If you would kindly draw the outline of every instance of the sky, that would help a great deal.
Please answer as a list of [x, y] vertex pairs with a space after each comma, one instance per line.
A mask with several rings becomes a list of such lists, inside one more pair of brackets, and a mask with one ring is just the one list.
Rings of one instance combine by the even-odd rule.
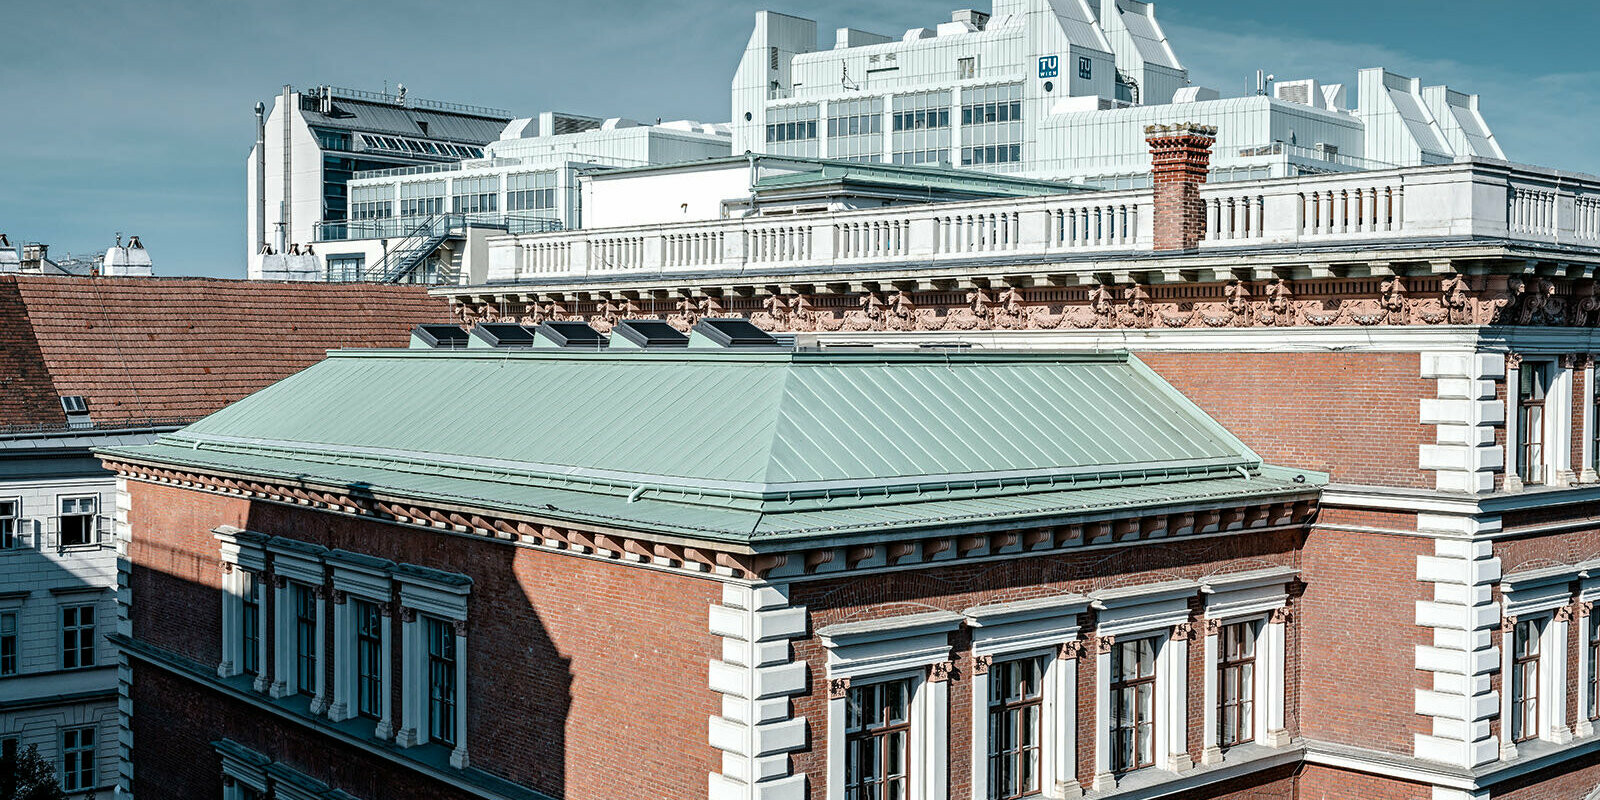
[[[824, 39], [842, 25], [889, 34], [946, 21], [960, 0], [576, 0], [491, 0], [350, 2], [102, 2], [22, 0], [8, 12], [8, 42], [0, 59], [0, 230], [16, 241], [47, 241], [53, 254], [102, 252], [119, 232], [142, 235], [160, 274], [244, 277], [245, 162], [254, 137], [253, 105], [271, 101], [286, 82], [300, 88], [324, 84], [374, 90], [404, 82], [411, 96], [505, 108], [522, 117], [550, 109], [599, 116], [727, 121], [730, 81], [757, 10], [767, 8], [817, 20]], [[1337, 4], [1277, 0], [1164, 0], [1156, 12], [1193, 82], [1236, 96], [1251, 87], [1258, 67], [1285, 80], [1306, 77], [1352, 85], [1358, 68], [1377, 66], [1482, 95], [1482, 109], [1510, 159], [1600, 175], [1600, 70], [1589, 57], [1600, 4], [1576, 0], [1523, 3], [1483, 0], [1346, 0]]]

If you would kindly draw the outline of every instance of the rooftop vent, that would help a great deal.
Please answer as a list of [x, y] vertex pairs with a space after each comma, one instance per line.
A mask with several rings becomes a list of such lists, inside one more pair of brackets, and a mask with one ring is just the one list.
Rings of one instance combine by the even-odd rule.
[[88, 413], [87, 403], [85, 397], [73, 395], [75, 396], [61, 396], [60, 401], [63, 411], [69, 415], [83, 415]]
[[536, 342], [533, 331], [525, 326], [509, 323], [480, 323], [472, 329], [472, 334], [478, 342], [493, 348], [532, 348]]
[[607, 343], [604, 336], [584, 322], [572, 320], [565, 321], [547, 321], [540, 324], [534, 330], [536, 341], [534, 346], [579, 349], [597, 350], [605, 347]]
[[615, 348], [666, 349], [683, 348], [689, 346], [689, 337], [662, 320], [648, 319], [622, 320], [612, 330], [611, 346]]
[[689, 346], [733, 348], [775, 348], [783, 346], [776, 338], [742, 318], [703, 319], [693, 328]]
[[413, 329], [411, 342], [413, 348], [448, 349], [462, 349], [467, 347], [469, 342], [469, 334], [458, 326], [451, 324], [420, 324]]

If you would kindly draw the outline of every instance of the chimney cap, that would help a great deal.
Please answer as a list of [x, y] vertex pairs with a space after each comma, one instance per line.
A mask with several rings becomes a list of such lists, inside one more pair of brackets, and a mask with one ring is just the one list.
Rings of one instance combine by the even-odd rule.
[[1215, 136], [1218, 130], [1216, 126], [1210, 126], [1189, 122], [1170, 124], [1155, 124], [1146, 126], [1145, 131], [1146, 136], [1173, 136], [1192, 135]]

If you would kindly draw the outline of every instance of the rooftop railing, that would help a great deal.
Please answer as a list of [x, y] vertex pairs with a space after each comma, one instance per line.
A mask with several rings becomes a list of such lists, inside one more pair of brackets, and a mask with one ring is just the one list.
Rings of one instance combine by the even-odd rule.
[[[410, 236], [418, 226], [430, 218], [408, 217], [392, 217], [383, 219], [329, 222], [319, 222], [316, 226], [316, 241], [346, 241], [368, 239], [400, 238]], [[460, 230], [468, 226], [499, 229], [511, 234], [543, 233], [562, 230], [562, 222], [546, 214], [509, 212], [503, 213], [440, 214], [434, 217], [453, 230]]]
[[[1153, 195], [1150, 188], [834, 212], [597, 229], [490, 238], [487, 279], [491, 281], [538, 282], [637, 275], [825, 270], [842, 266], [927, 265], [992, 258], [1153, 253]], [[1481, 162], [1204, 185], [1199, 194], [1206, 207], [1206, 231], [1199, 250], [1323, 245], [1361, 241], [1386, 242], [1481, 239], [1594, 249], [1600, 256], [1600, 179], [1547, 170]]]
[[324, 88], [328, 89], [334, 97], [370, 102], [383, 103], [410, 108], [435, 110], [450, 113], [457, 113], [488, 117], [512, 118], [511, 112], [498, 108], [425, 99], [400, 95], [329, 86]]

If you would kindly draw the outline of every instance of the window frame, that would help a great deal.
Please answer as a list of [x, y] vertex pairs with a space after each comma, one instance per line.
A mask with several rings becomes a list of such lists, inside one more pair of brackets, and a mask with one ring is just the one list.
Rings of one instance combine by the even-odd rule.
[[[63, 790], [70, 793], [91, 790], [98, 786], [96, 748], [98, 740], [97, 731], [94, 725], [81, 726], [68, 726], [61, 728], [60, 735], [61, 756], [59, 765]], [[76, 740], [69, 744], [69, 737]]]
[[[58, 494], [55, 498], [56, 545], [59, 550], [97, 547], [101, 544], [99, 534], [99, 523], [102, 497], [96, 493], [86, 494]], [[84, 519], [84, 541], [67, 542], [66, 527], [68, 519]], [[79, 512], [70, 514], [65, 511], [65, 504], [74, 501], [88, 501], [92, 503], [91, 510], [86, 513]]]
[[262, 674], [261, 631], [265, 613], [261, 576], [259, 572], [237, 567], [241, 574], [239, 599], [240, 609], [240, 622], [236, 636], [239, 655], [237, 673], [254, 677]]
[[[845, 701], [847, 717], [844, 725], [845, 781], [843, 789], [845, 800], [866, 800], [873, 797], [883, 797], [885, 788], [898, 783], [902, 790], [898, 797], [910, 798], [913, 783], [911, 746], [915, 679], [909, 675], [872, 680], [848, 687]], [[871, 691], [875, 697], [888, 697], [885, 687], [903, 685], [904, 693], [901, 707], [902, 719], [880, 719], [890, 711], [886, 701], [874, 704], [881, 712], [877, 723], [867, 724], [865, 714], [858, 711], [854, 716], [861, 723], [852, 728], [849, 710], [852, 706], [858, 709], [865, 708], [857, 698], [860, 693]], [[878, 774], [875, 778], [864, 776], [861, 764], [861, 754], [867, 751], [867, 744], [877, 753]], [[899, 736], [899, 757], [901, 772], [898, 777], [888, 772], [889, 756], [893, 747], [891, 738]], [[858, 778], [853, 784], [850, 779], [853, 767]], [[869, 790], [872, 786], [879, 787], [876, 795]]]
[[460, 689], [456, 681], [458, 662], [455, 622], [430, 615], [423, 615], [424, 623], [423, 628], [427, 639], [425, 673], [428, 698], [427, 713], [428, 740], [453, 747], [457, 744], [459, 737], [456, 728], [456, 707], [460, 700]]
[[1545, 629], [1543, 616], [1517, 620], [1512, 633], [1511, 674], [1509, 692], [1511, 696], [1511, 717], [1508, 721], [1510, 741], [1514, 744], [1537, 740], [1541, 735], [1542, 670], [1541, 660], [1543, 649], [1541, 640]]
[[1594, 609], [1589, 609], [1589, 613], [1583, 617], [1586, 640], [1581, 646], [1587, 649], [1587, 659], [1585, 682], [1587, 686], [1587, 693], [1585, 707], [1585, 717], [1592, 722], [1600, 720], [1600, 664], [1596, 664], [1600, 659], [1600, 614], [1596, 614]]
[[[0, 677], [11, 677], [20, 674], [20, 628], [21, 624], [20, 609], [12, 608], [0, 609]], [[10, 619], [10, 633], [6, 633], [6, 619]]]
[[[1162, 647], [1159, 634], [1148, 634], [1120, 638], [1112, 643], [1109, 705], [1111, 714], [1104, 724], [1109, 724], [1110, 742], [1110, 771], [1117, 776], [1156, 766], [1157, 741], [1160, 734], [1156, 712], [1159, 702], [1157, 684], [1160, 673], [1159, 664]], [[1131, 678], [1124, 676], [1123, 664], [1131, 647], [1139, 670]], [[1140, 753], [1140, 729], [1148, 729], [1147, 753]], [[1149, 675], [1143, 674], [1143, 654], [1140, 646], [1148, 644]], [[1133, 699], [1131, 722], [1125, 725], [1126, 707], [1129, 697]], [[1123, 733], [1128, 737], [1129, 752], [1124, 754]], [[1140, 689], [1147, 689], [1144, 703], [1139, 702]]]
[[[385, 646], [383, 626], [383, 610], [381, 604], [363, 597], [351, 597], [348, 602], [353, 604], [351, 611], [355, 625], [355, 646], [353, 655], [355, 662], [355, 682], [353, 688], [355, 715], [375, 721], [382, 720], [382, 702], [386, 684], [383, 673], [383, 659]], [[371, 614], [365, 613], [369, 606]], [[370, 622], [371, 629], [366, 628]]]
[[292, 638], [290, 643], [295, 683], [295, 694], [314, 698], [317, 692], [318, 674], [321, 665], [317, 656], [318, 632], [318, 608], [321, 600], [317, 596], [317, 587], [298, 581], [290, 580], [289, 586]]
[[[59, 606], [58, 611], [60, 654], [58, 662], [62, 671], [90, 669], [97, 666], [96, 644], [97, 604], [93, 602], [79, 603], [65, 603]], [[68, 612], [76, 612], [76, 617], [72, 624], [68, 624], [67, 617]], [[87, 609], [89, 620], [87, 625], [83, 624], [83, 613]], [[73, 637], [75, 645], [68, 647], [68, 635]], [[68, 664], [68, 654], [72, 655], [74, 663]]]
[[0, 513], [0, 551], [16, 549], [23, 547], [22, 522], [22, 498], [15, 496], [0, 497], [0, 509], [9, 504], [11, 508], [10, 514]]
[[[1218, 633], [1217, 694], [1217, 743], [1224, 751], [1237, 745], [1255, 742], [1259, 734], [1256, 718], [1258, 702], [1259, 673], [1260, 621], [1252, 619], [1224, 621]], [[1239, 650], [1249, 650], [1236, 656], [1229, 654], [1230, 633], [1243, 629], [1244, 634], [1230, 637], [1242, 645]], [[1233, 736], [1229, 735], [1228, 721], [1233, 722]], [[1229, 687], [1234, 691], [1230, 700]]]
[[[1047, 697], [1053, 658], [1043, 654], [1015, 656], [993, 662], [989, 668], [988, 693], [985, 714], [988, 725], [987, 746], [987, 787], [985, 796], [991, 800], [1019, 800], [1040, 795], [1044, 791], [1048, 741]], [[1030, 695], [1027, 680], [1020, 681], [1021, 693], [1014, 698], [1009, 695], [1007, 674], [1026, 665], [1036, 668], [1036, 682]], [[1030, 751], [1033, 765], [1025, 778], [1017, 779], [1015, 792], [1004, 786], [1007, 776], [1022, 775]], [[1031, 744], [1026, 742], [1029, 727], [1023, 715], [1032, 711]], [[1003, 741], [999, 731], [1010, 731], [1011, 737]]]
[[[1514, 469], [1519, 480], [1526, 486], [1551, 484], [1548, 444], [1559, 439], [1550, 435], [1549, 427], [1553, 418], [1552, 406], [1560, 403], [1559, 393], [1552, 399], [1552, 392], [1557, 389], [1556, 361], [1549, 359], [1527, 358], [1518, 367], [1518, 383], [1516, 387], [1517, 440], [1514, 444]], [[1525, 394], [1524, 384], [1530, 384]]]

